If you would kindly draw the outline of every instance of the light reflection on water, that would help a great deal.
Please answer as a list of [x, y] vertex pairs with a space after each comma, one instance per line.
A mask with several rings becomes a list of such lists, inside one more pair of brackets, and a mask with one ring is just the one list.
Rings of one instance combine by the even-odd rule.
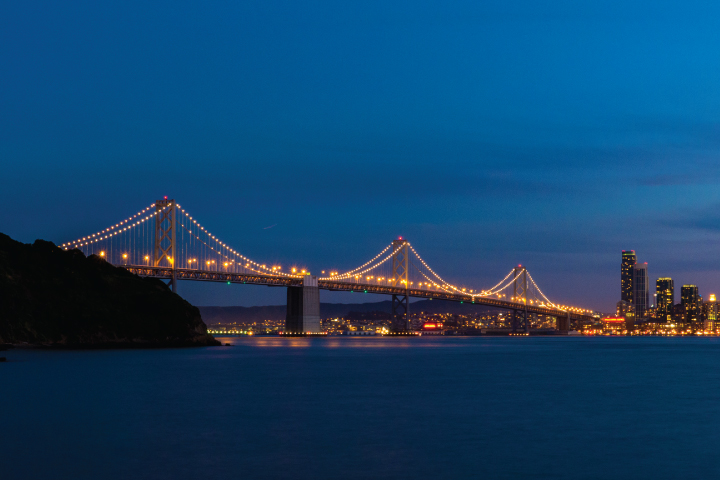
[[366, 336], [352, 336], [342, 337], [338, 336], [318, 337], [251, 336], [215, 336], [220, 342], [236, 346], [275, 347], [282, 348], [286, 347], [303, 348], [313, 347], [318, 348], [395, 348], [422, 347], [435, 347], [442, 346], [442, 342], [430, 341], [429, 337], [418, 337], [414, 338], [400, 337]]
[[384, 348], [392, 349], [401, 348], [446, 348], [450, 346], [454, 348], [462, 347], [471, 348], [507, 348], [521, 347], [523, 341], [532, 341], [525, 337], [514, 337], [511, 344], [501, 344], [497, 342], [499, 338], [507, 339], [507, 337], [473, 337], [461, 336], [451, 337], [434, 335], [430, 336], [402, 337], [380, 336], [337, 336], [315, 337], [265, 336], [258, 335], [254, 336], [234, 335], [224, 336], [214, 335], [223, 345], [252, 347], [299, 348]]

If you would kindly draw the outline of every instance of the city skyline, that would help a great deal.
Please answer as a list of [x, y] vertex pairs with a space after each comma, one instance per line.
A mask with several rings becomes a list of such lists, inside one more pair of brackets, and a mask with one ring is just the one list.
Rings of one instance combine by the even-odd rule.
[[[663, 308], [675, 306], [674, 279], [668, 276], [660, 276], [656, 277], [648, 273], [648, 262], [637, 263], [637, 255], [635, 250], [623, 250], [621, 258], [620, 293], [620, 300], [635, 305], [640, 304], [642, 311], [651, 308], [659, 309], [658, 312], [664, 312]], [[715, 296], [715, 291], [710, 287], [706, 287], [705, 296], [701, 292], [701, 287], [692, 283], [684, 283], [681, 287], [694, 287], [701, 298], [708, 296]], [[638, 301], [638, 292], [643, 292], [645, 299]], [[654, 283], [650, 280], [655, 278]]]
[[[720, 166], [716, 160], [720, 105], [716, 85], [720, 82], [717, 19], [720, 6], [688, 1], [682, 6], [615, 2], [583, 7], [565, 1], [539, 7], [535, 2], [430, 4], [330, 3], [249, 5], [224, 2], [201, 6], [181, 1], [170, 4], [14, 5], [0, 6], [0, 21], [7, 40], [0, 49], [6, 79], [0, 97], [4, 110], [0, 132], [2, 232], [26, 243], [41, 237], [61, 245], [79, 233], [106, 228], [105, 222], [167, 195], [188, 205], [221, 238], [252, 258], [316, 271], [351, 268], [399, 235], [411, 240], [433, 265], [444, 265], [450, 281], [476, 289], [487, 288], [512, 265], [526, 264], [554, 301], [610, 312], [617, 301], [617, 253], [628, 246], [643, 254], [652, 271], [674, 278], [677, 284], [697, 284], [702, 292], [720, 291], [720, 276], [713, 253], [720, 236], [718, 221]], [[227, 289], [183, 284], [179, 293], [198, 305], [259, 305], [284, 303], [283, 292], [267, 288]], [[328, 293], [324, 301], [351, 301]]]

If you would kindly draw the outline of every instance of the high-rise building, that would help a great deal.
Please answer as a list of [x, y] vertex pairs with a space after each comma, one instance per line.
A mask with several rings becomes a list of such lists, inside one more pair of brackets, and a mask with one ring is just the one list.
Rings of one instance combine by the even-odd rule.
[[632, 284], [633, 274], [633, 266], [637, 263], [636, 255], [634, 250], [622, 251], [621, 272], [621, 300], [631, 303], [633, 303], [633, 288]]
[[673, 323], [680, 324], [685, 324], [686, 313], [684, 307], [681, 302], [672, 306], [672, 313]]
[[616, 316], [629, 317], [627, 318], [634, 317], [634, 310], [632, 304], [624, 300], [620, 300], [616, 305]]
[[716, 330], [718, 318], [718, 305], [715, 294], [710, 294], [708, 301], [703, 304], [704, 329], [708, 332], [712, 332]]
[[667, 277], [658, 278], [656, 282], [656, 293], [657, 321], [662, 323], [671, 321], [672, 311], [672, 307], [674, 304], [674, 284], [672, 279]]
[[635, 313], [635, 317], [638, 319], [644, 318], [646, 310], [649, 308], [649, 281], [648, 277], [647, 262], [633, 265], [632, 270], [632, 287], [633, 302]]
[[700, 311], [698, 288], [696, 285], [683, 285], [681, 289], [681, 302], [684, 312], [684, 320], [686, 324], [694, 323], [699, 321]]

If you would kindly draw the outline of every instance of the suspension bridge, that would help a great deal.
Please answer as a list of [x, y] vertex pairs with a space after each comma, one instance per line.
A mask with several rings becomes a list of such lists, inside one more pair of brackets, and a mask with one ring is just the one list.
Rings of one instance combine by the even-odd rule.
[[352, 270], [323, 272], [320, 276], [295, 268], [284, 270], [281, 265], [267, 265], [250, 259], [211, 233], [174, 200], [165, 197], [118, 223], [100, 231], [60, 245], [65, 250], [78, 249], [87, 255], [96, 255], [137, 275], [167, 280], [175, 293], [178, 280], [235, 283], [287, 287], [286, 333], [320, 333], [319, 290], [373, 293], [392, 296], [391, 329], [394, 333], [410, 332], [409, 298], [438, 299], [502, 308], [512, 312], [512, 332], [529, 334], [532, 316], [542, 315], [556, 318], [556, 328], [560, 333], [569, 331], [571, 320], [594, 320], [590, 310], [553, 303], [540, 289], [528, 270], [520, 265], [513, 267], [505, 277], [493, 287], [485, 289], [473, 289], [452, 284], [442, 278], [426, 263], [407, 239], [395, 239], [370, 260]]

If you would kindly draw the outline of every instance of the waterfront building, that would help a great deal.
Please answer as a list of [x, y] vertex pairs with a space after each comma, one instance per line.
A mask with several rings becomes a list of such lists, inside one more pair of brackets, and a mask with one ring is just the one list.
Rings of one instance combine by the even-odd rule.
[[672, 308], [674, 304], [674, 284], [672, 279], [668, 277], [657, 278], [656, 285], [656, 306], [657, 312], [656, 317], [658, 322], [670, 322], [672, 319]]
[[621, 270], [621, 300], [625, 301], [629, 303], [633, 303], [633, 268], [637, 261], [636, 255], [634, 250], [630, 250], [628, 251], [622, 251]]
[[422, 327], [421, 331], [423, 335], [443, 335], [443, 324], [440, 322], [425, 322]]
[[619, 334], [624, 334], [628, 330], [625, 316], [617, 316], [613, 317], [606, 317], [602, 318], [603, 329], [603, 333], [612, 335]]
[[700, 304], [698, 291], [698, 287], [695, 285], [683, 285], [681, 288], [681, 303], [684, 315], [684, 323], [689, 324], [698, 323], [700, 316]]
[[703, 304], [703, 308], [704, 330], [708, 332], [713, 332], [716, 330], [718, 317], [718, 305], [715, 294], [710, 294], [708, 301]]
[[646, 317], [646, 311], [649, 307], [649, 284], [647, 262], [644, 263], [632, 265], [632, 302], [634, 306], [635, 316], [638, 319]]

